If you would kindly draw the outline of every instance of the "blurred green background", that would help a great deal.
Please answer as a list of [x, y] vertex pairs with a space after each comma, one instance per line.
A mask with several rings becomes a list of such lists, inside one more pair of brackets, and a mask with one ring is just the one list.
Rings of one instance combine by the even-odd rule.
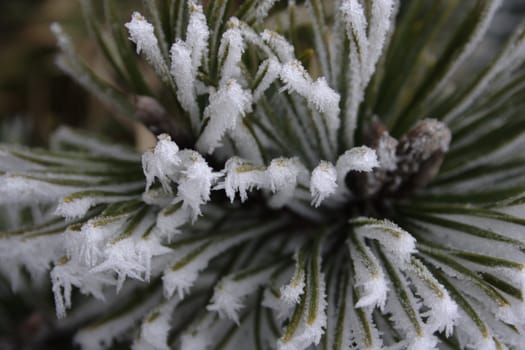
[[[96, 70], [104, 65], [95, 42], [88, 34], [84, 25], [79, 1], [71, 0], [2, 0], [0, 4], [0, 142], [21, 142], [32, 145], [45, 145], [50, 132], [62, 124], [102, 132], [118, 139], [130, 140], [129, 128], [118, 127], [118, 123], [105, 106], [88, 94], [77, 84], [55, 67], [54, 60], [56, 52], [55, 40], [49, 29], [50, 24], [56, 21], [62, 24], [67, 32], [74, 38], [75, 47], [89, 64]], [[497, 43], [499, 38], [517, 21], [525, 17], [525, 0], [505, 0], [502, 13], [497, 18], [497, 24], [489, 42]], [[140, 6], [141, 1], [121, 2], [122, 7], [133, 7]], [[489, 44], [485, 49], [490, 52], [494, 46]], [[284, 5], [287, 1], [281, 0], [279, 4]]]
[[56, 21], [62, 24], [68, 33], [75, 37], [75, 46], [91, 65], [96, 65], [100, 57], [94, 41], [89, 38], [84, 25], [79, 1], [65, 0], [17, 0], [15, 1], [0, 1], [0, 142], [18, 142], [39, 146], [45, 145], [50, 132], [62, 124], [97, 131], [111, 131], [110, 135], [119, 138], [127, 138], [129, 132], [123, 128], [116, 128], [116, 120], [110, 117], [110, 112], [98, 101], [86, 93], [84, 89], [74, 82], [54, 65], [56, 51], [55, 39], [49, 28], [51, 23]]
[[57, 0], [24, 0], [20, 1], [0, 1], [0, 118], [2, 122], [2, 141], [22, 141], [37, 145], [44, 143], [50, 130], [63, 121], [73, 125], [81, 125], [86, 119], [89, 99], [81, 89], [55, 67], [54, 63], [55, 47], [55, 40], [49, 29], [51, 21], [80, 22], [79, 7], [77, 1]]
[[[64, 24], [75, 37], [80, 38], [76, 44], [81, 48], [83, 53], [96, 55], [95, 50], [86, 34], [78, 1], [66, 0], [0, 0], [0, 142], [15, 142], [45, 147], [50, 132], [61, 124], [91, 129], [101, 129], [108, 128], [115, 123], [107, 110], [67, 76], [56, 68], [54, 61], [56, 53], [55, 39], [49, 28], [52, 22], [57, 21]], [[15, 294], [5, 279], [0, 275], [0, 350], [58, 350], [71, 348], [71, 334], [60, 334], [53, 330], [55, 321], [50, 283], [45, 283], [38, 289], [19, 291]]]

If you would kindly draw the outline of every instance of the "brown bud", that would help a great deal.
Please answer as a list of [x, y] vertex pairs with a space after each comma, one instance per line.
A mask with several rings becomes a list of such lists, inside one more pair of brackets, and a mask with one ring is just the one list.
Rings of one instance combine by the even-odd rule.
[[420, 121], [401, 138], [397, 147], [398, 165], [396, 172], [401, 178], [398, 188], [401, 192], [409, 192], [426, 186], [438, 172], [449, 146], [451, 139], [451, 133], [447, 126], [443, 123], [434, 119], [425, 119]]
[[451, 140], [451, 133], [445, 124], [434, 119], [426, 119], [420, 121], [398, 141], [389, 135], [382, 123], [377, 120], [373, 121], [365, 133], [365, 141], [366, 145], [376, 150], [380, 166], [369, 173], [352, 172], [348, 176], [347, 182], [350, 189], [360, 198], [369, 198], [382, 195], [391, 196], [402, 196], [424, 187], [436, 176], [443, 161]]

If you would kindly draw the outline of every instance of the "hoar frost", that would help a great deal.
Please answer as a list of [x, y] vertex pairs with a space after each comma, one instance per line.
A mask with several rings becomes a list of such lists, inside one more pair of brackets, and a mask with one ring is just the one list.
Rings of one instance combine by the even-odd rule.
[[[141, 153], [62, 128], [53, 137], [48, 151], [0, 145], [0, 203], [5, 207], [0, 218], [0, 270], [18, 291], [28, 283], [40, 283], [50, 271], [57, 316], [65, 318], [67, 309], [74, 308], [65, 324], [79, 329], [74, 341], [84, 349], [111, 348], [115, 339], [132, 341], [132, 349], [252, 349], [303, 350], [316, 347], [338, 350], [437, 349], [446, 341], [460, 349], [519, 349], [524, 342], [525, 244], [523, 237], [523, 104], [523, 61], [525, 27], [517, 25], [513, 34], [497, 33], [509, 40], [493, 56], [479, 61], [472, 55], [488, 35], [502, 1], [442, 1], [428, 7], [417, 1], [370, 0], [245, 1], [237, 8], [226, 1], [180, 1], [161, 6], [157, 1], [144, 1], [144, 15], [134, 11], [123, 28], [130, 42], [114, 36], [115, 30], [117, 3], [99, 12], [83, 1], [89, 23], [111, 65], [103, 80], [77, 56], [73, 43], [57, 23], [52, 26], [61, 50], [57, 64], [121, 116], [134, 116], [156, 134], [156, 144]], [[76, 297], [74, 290], [107, 303], [100, 306]], [[118, 75], [115, 87], [108, 81]]]

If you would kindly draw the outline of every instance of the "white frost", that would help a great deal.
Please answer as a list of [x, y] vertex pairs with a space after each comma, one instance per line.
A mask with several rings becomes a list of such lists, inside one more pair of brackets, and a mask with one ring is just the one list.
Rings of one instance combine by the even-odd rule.
[[337, 189], [337, 172], [335, 167], [329, 162], [325, 161], [321, 161], [319, 165], [312, 171], [310, 182], [310, 192], [312, 196], [312, 205], [318, 207], [324, 199], [335, 193]]
[[179, 149], [175, 142], [171, 141], [171, 137], [165, 133], [158, 136], [158, 141], [154, 149], [145, 152], [142, 157], [142, 164], [146, 180], [146, 190], [147, 192], [157, 177], [165, 192], [171, 193], [171, 181], [174, 181], [180, 161], [178, 154]]
[[83, 294], [91, 294], [96, 298], [103, 301], [105, 297], [103, 293], [103, 286], [113, 283], [108, 278], [104, 278], [101, 274], [93, 274], [88, 272], [89, 268], [86, 267], [74, 260], [71, 260], [64, 263], [59, 262], [51, 271], [52, 290], [54, 295], [57, 318], [63, 318], [66, 314], [66, 309], [71, 307], [71, 300], [72, 286], [78, 287]]
[[[383, 310], [387, 300], [387, 293], [389, 289], [385, 277], [383, 270], [375, 256], [360, 238], [356, 238], [355, 243], [351, 242], [348, 244], [355, 272], [355, 285], [359, 288], [360, 294], [360, 298], [354, 307], [359, 307], [376, 306]], [[355, 246], [358, 244], [360, 249]]]
[[275, 269], [270, 266], [243, 278], [236, 278], [241, 272], [235, 274], [231, 276], [227, 276], [221, 279], [215, 287], [214, 293], [211, 302], [207, 307], [208, 310], [218, 312], [221, 318], [227, 318], [234, 321], [239, 326], [239, 312], [243, 306], [243, 299], [250, 294], [254, 293], [258, 288], [260, 286], [268, 282], [268, 281]]
[[156, 225], [156, 229], [160, 237], [166, 237], [170, 241], [170, 237], [175, 234], [179, 234], [180, 232], [179, 228], [186, 223], [190, 221], [191, 215], [191, 211], [189, 207], [183, 207], [181, 202], [177, 202], [161, 210], [157, 216]]
[[241, 62], [241, 58], [244, 51], [244, 41], [240, 29], [235, 25], [235, 21], [230, 20], [228, 24], [230, 28], [223, 34], [219, 48], [219, 53], [220, 61], [224, 63], [221, 68], [221, 76], [220, 85], [224, 85], [228, 80], [240, 78], [241, 74], [239, 63]]
[[247, 113], [251, 111], [252, 97], [250, 93], [242, 88], [236, 80], [229, 80], [221, 86], [218, 91], [211, 94], [209, 99], [210, 101], [204, 112], [204, 117], [209, 119], [208, 123], [197, 141], [196, 148], [204, 153], [212, 153], [214, 149], [221, 145], [220, 141], [226, 132], [226, 131], [235, 129], [237, 127], [238, 119], [242, 118]]
[[300, 163], [297, 158], [278, 158], [272, 160], [266, 171], [266, 175], [268, 178], [270, 191], [274, 194], [269, 203], [272, 207], [281, 207], [291, 200], [293, 196], [300, 176], [302, 176], [306, 170]]
[[195, 75], [193, 71], [192, 52], [191, 47], [181, 40], [179, 38], [172, 46], [170, 50], [171, 56], [171, 75], [173, 76], [177, 89], [177, 97], [182, 107], [189, 113], [193, 129], [198, 128], [199, 114], [199, 109], [197, 104], [194, 81], [195, 83]]
[[247, 199], [247, 192], [254, 189], [267, 188], [267, 180], [265, 174], [265, 168], [257, 166], [238, 157], [232, 157], [226, 162], [224, 170], [225, 174], [224, 181], [217, 186], [217, 188], [224, 189], [228, 198], [233, 202], [235, 198], [235, 193], [238, 192], [242, 203]]
[[153, 67], [161, 79], [166, 80], [169, 76], [169, 70], [160, 50], [157, 38], [156, 38], [153, 25], [146, 20], [139, 12], [133, 12], [130, 22], [126, 23], [125, 26], [128, 30], [130, 35], [129, 39], [135, 43], [137, 54], [143, 53], [146, 59]]
[[193, 222], [201, 213], [200, 206], [209, 201], [210, 197], [211, 189], [219, 175], [213, 172], [213, 170], [199, 153], [191, 150], [184, 150], [180, 152], [182, 170], [178, 179], [178, 190], [176, 200], [183, 200], [183, 206], [191, 208], [191, 214]]
[[171, 300], [165, 302], [152, 310], [148, 316], [143, 320], [140, 332], [140, 337], [134, 343], [132, 347], [133, 350], [169, 350], [168, 341], [168, 335], [171, 328], [171, 320], [173, 311], [180, 300], [176, 298], [172, 298]]
[[360, 235], [364, 237], [377, 240], [391, 257], [394, 261], [398, 262], [402, 265], [404, 265], [409, 261], [412, 254], [416, 252], [415, 243], [416, 241], [414, 237], [397, 225], [387, 220], [378, 220], [361, 217], [351, 220], [356, 234]]
[[190, 0], [188, 3], [190, 14], [186, 35], [186, 43], [191, 49], [192, 71], [193, 78], [195, 78], [198, 70], [202, 63], [203, 59], [207, 59], [208, 46], [209, 30], [202, 6], [197, 4], [195, 1]]
[[261, 35], [262, 39], [271, 47], [281, 62], [282, 63], [286, 63], [295, 59], [294, 48], [284, 37], [273, 31], [265, 29]]
[[344, 185], [345, 178], [349, 171], [368, 172], [379, 166], [379, 164], [376, 153], [373, 149], [365, 146], [361, 146], [359, 147], [355, 147], [348, 150], [339, 157], [336, 163], [337, 179], [338, 185], [340, 186]]
[[260, 76], [260, 82], [256, 88], [253, 92], [253, 101], [256, 102], [262, 97], [264, 93], [277, 78], [278, 78], [281, 71], [281, 64], [277, 60], [273, 58], [269, 58], [261, 63], [258, 71], [256, 75], [256, 81]]

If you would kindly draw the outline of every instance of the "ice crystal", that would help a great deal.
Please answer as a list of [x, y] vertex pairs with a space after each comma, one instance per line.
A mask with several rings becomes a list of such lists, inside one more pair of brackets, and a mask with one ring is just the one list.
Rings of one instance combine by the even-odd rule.
[[[146, 0], [144, 16], [135, 11], [118, 35], [114, 13], [122, 4], [108, 6], [105, 22], [96, 17], [96, 4], [83, 1], [91, 29], [120, 80], [104, 81], [76, 55], [72, 41], [57, 23], [52, 26], [61, 50], [57, 64], [119, 114], [141, 120], [158, 138], [143, 154], [66, 128], [55, 131], [48, 151], [10, 145], [0, 145], [0, 203], [6, 210], [0, 221], [6, 228], [0, 235], [0, 271], [16, 290], [29, 289], [26, 272], [35, 286], [50, 272], [57, 317], [75, 320], [75, 341], [84, 349], [110, 348], [115, 341], [126, 342], [134, 349], [262, 349], [295, 350], [318, 349], [521, 349], [525, 341], [525, 234], [524, 196], [525, 164], [524, 73], [525, 25], [509, 23], [504, 44], [488, 40], [504, 1], [482, 1], [308, 0], [303, 2], [259, 0], [241, 2], [180, 0], [161, 2]], [[98, 300], [107, 300], [103, 312], [75, 294], [76, 290]], [[486, 41], [498, 45], [496, 50], [483, 50]]]

